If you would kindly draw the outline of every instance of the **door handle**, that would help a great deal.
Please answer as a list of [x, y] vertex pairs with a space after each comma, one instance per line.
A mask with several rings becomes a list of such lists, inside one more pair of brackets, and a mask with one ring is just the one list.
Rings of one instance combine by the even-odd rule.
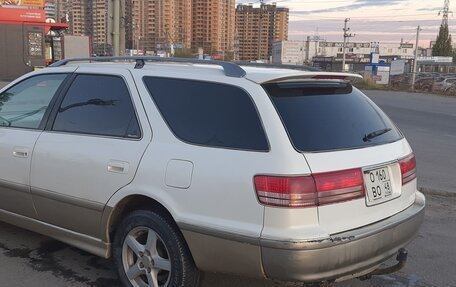
[[28, 149], [24, 148], [14, 148], [13, 152], [13, 156], [23, 158], [27, 158], [28, 156]]
[[126, 174], [128, 174], [129, 170], [129, 164], [128, 162], [116, 161], [112, 161], [108, 163], [108, 172]]

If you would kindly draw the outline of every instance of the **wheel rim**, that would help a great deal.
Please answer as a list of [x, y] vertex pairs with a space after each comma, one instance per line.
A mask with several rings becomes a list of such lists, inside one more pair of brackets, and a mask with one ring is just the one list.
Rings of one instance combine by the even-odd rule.
[[147, 227], [137, 227], [129, 232], [125, 238], [122, 249], [122, 260], [124, 271], [132, 286], [137, 287], [168, 287], [171, 276], [171, 263], [169, 253], [167, 248], [160, 236], [153, 230]]

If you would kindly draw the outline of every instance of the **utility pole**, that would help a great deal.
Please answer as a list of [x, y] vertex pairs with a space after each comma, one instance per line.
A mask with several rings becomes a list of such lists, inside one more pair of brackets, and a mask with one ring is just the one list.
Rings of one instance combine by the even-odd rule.
[[119, 56], [120, 54], [120, 16], [121, 18], [120, 11], [120, 0], [113, 0], [113, 48], [113, 52], [114, 56]]
[[417, 28], [416, 44], [415, 49], [415, 56], [413, 68], [412, 75], [412, 90], [414, 90], [416, 78], [417, 66], [418, 56], [419, 46], [418, 48], [419, 42], [419, 37], [421, 29], [419, 25]]
[[342, 68], [342, 72], [344, 72], [347, 70], [345, 69], [346, 63], [346, 47], [348, 39], [356, 36], [350, 33], [349, 34], [350, 28], [348, 27], [348, 23], [350, 20], [350, 18], [346, 18], [344, 22], [345, 22], [343, 32], [344, 30], [344, 34], [343, 51], [343, 57]]
[[262, 28], [263, 8], [264, 0], [260, 0], [260, 6], [259, 19], [258, 23], [259, 23], [258, 43], [258, 53], [257, 60], [261, 60], [261, 56], [262, 32]]

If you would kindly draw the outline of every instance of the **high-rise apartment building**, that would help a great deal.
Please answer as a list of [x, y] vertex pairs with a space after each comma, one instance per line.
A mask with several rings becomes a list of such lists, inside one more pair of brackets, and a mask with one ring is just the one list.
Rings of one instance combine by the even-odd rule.
[[172, 44], [181, 47], [191, 48], [192, 14], [192, 0], [133, 0], [132, 8], [133, 42], [133, 47], [140, 50], [153, 51], [160, 49], [164, 50], [169, 48]]
[[45, 8], [44, 6], [45, 11], [46, 19], [52, 19], [56, 21], [57, 21], [56, 15], [57, 17], [57, 11], [56, 0], [47, 0], [45, 3]]
[[239, 42], [239, 56], [240, 60], [269, 60], [272, 55], [272, 46], [275, 41], [283, 41], [288, 39], [289, 9], [276, 7], [276, 4], [261, 4], [260, 7], [254, 7], [250, 4], [248, 5], [238, 5], [236, 9], [236, 26], [237, 38]]
[[[98, 55], [113, 55], [113, 26], [116, 21], [110, 21], [109, 17], [112, 17], [114, 10], [114, 1], [110, 0], [54, 0], [56, 7], [56, 18], [63, 19], [68, 15], [68, 21], [70, 25], [68, 33], [72, 35], [78, 36], [82, 35], [91, 37], [92, 42], [93, 52]], [[120, 0], [120, 13], [118, 21], [120, 28], [120, 54], [127, 48], [132, 48], [127, 44], [131, 44], [132, 34], [132, 0]]]
[[76, 36], [85, 35], [90, 35], [90, 25], [91, 21], [89, 21], [89, 4], [88, 0], [78, 0], [80, 1], [69, 0], [67, 4], [68, 10], [70, 27], [69, 28], [69, 33]]
[[212, 54], [219, 52], [234, 52], [235, 30], [235, 0], [193, 0], [193, 21], [192, 46], [194, 49], [203, 48], [205, 53]]
[[69, 7], [69, 2], [70, 4], [71, 0], [46, 0], [44, 9], [45, 9], [46, 18], [55, 20], [57, 23], [62, 22], [67, 22], [67, 16], [68, 16], [71, 9], [71, 7]]
[[93, 52], [98, 55], [111, 55], [113, 51], [112, 50], [112, 41], [109, 39], [112, 37], [111, 32], [108, 26], [108, 18], [111, 11], [109, 11], [110, 7], [109, 8], [108, 0], [91, 0], [87, 2], [88, 6], [89, 28], [89, 34], [92, 38]]
[[[235, 43], [235, 0], [121, 0], [121, 15], [120, 24], [124, 32], [120, 32], [122, 47], [155, 52], [159, 50], [169, 51], [172, 44], [176, 49], [183, 48], [191, 49], [195, 51], [199, 48], [203, 48], [206, 54], [223, 54], [228, 55], [234, 53]], [[75, 35], [88, 35], [92, 37], [94, 52], [99, 55], [108, 55], [112, 53], [113, 32], [110, 18], [113, 13], [113, 0], [49, 0], [55, 2], [56, 18], [61, 18], [68, 14], [70, 27], [69, 33]]]

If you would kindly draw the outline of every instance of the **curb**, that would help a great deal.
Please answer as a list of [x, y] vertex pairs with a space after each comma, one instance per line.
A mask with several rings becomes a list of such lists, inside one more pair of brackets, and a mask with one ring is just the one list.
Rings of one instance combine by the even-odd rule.
[[425, 194], [430, 195], [435, 195], [439, 196], [452, 198], [456, 198], [456, 191], [453, 192], [449, 191], [440, 190], [426, 187], [418, 187], [419, 191]]

